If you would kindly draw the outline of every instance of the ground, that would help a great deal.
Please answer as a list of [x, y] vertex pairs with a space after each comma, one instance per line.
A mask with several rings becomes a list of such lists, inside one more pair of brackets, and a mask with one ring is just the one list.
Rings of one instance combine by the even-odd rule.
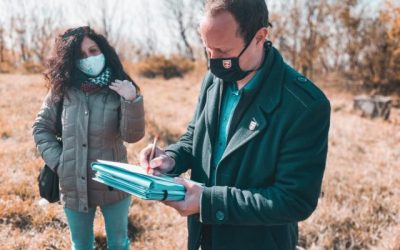
[[[352, 110], [352, 93], [342, 90], [335, 84], [329, 82], [340, 80], [320, 78], [326, 83], [322, 86], [332, 104], [332, 117], [329, 144], [328, 160], [318, 207], [311, 217], [300, 223], [300, 236], [299, 247], [307, 249], [400, 249], [400, 111], [393, 108], [391, 119], [387, 121], [364, 118]], [[57, 204], [42, 204], [39, 200], [36, 177], [43, 163], [35, 148], [31, 134], [31, 126], [46, 92], [43, 76], [36, 75], [0, 74], [0, 184], [0, 241], [1, 249], [70, 249], [69, 233], [62, 207]], [[137, 157], [141, 148], [150, 143], [155, 134], [161, 134], [161, 147], [174, 142], [185, 129], [186, 124], [190, 119], [197, 100], [197, 95], [202, 73], [197, 71], [182, 79], [173, 79], [169, 80], [136, 78], [144, 96], [146, 109], [146, 136], [140, 142], [128, 146], [129, 158], [130, 163], [137, 163]], [[132, 249], [186, 249], [186, 220], [173, 210], [157, 202], [142, 201], [134, 198], [129, 215], [129, 235]], [[96, 243], [97, 249], [105, 249], [105, 235], [101, 215], [97, 213], [95, 227]]]

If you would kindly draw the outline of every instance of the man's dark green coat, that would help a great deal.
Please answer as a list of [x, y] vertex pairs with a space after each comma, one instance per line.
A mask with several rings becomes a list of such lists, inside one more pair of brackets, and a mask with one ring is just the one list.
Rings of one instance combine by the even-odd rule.
[[267, 67], [259, 89], [243, 112], [236, 112], [243, 104], [239, 103], [232, 119], [227, 147], [216, 169], [215, 184], [211, 185], [210, 174], [212, 152], [218, 126], [218, 114], [223, 82], [209, 73], [204, 79], [194, 117], [188, 126], [187, 131], [176, 144], [169, 146], [165, 152], [175, 159], [176, 165], [173, 173], [179, 174], [191, 168], [191, 179], [206, 184], [201, 200], [200, 214], [189, 216], [188, 221], [189, 238], [188, 249], [197, 249], [200, 243], [202, 232], [202, 225], [211, 225], [213, 249], [258, 249], [295, 249], [298, 237], [297, 222], [306, 219], [316, 208], [327, 157], [328, 133], [330, 122], [330, 105], [328, 99], [313, 83], [286, 64], [279, 53], [275, 48], [271, 48], [266, 59]]

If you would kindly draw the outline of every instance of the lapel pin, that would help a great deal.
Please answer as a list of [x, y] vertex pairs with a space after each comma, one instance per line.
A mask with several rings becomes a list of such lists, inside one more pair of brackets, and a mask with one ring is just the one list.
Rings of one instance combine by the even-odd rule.
[[256, 129], [257, 125], [258, 125], [256, 121], [252, 120], [249, 125], [249, 130], [254, 131]]

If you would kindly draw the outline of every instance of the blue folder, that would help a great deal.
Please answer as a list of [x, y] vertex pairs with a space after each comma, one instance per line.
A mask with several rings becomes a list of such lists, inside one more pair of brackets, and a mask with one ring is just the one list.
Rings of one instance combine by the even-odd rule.
[[109, 186], [131, 194], [141, 199], [148, 200], [174, 200], [172, 201], [183, 200], [185, 197], [185, 188], [182, 184], [176, 183], [172, 177], [166, 176], [155, 176], [147, 174], [141, 167], [129, 164], [115, 162], [109, 161], [99, 160], [92, 163], [91, 166], [96, 173], [94, 180]]

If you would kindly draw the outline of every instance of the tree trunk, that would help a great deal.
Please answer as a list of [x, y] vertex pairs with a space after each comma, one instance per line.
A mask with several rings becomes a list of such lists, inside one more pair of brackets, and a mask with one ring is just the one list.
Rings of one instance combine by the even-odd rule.
[[372, 118], [380, 117], [384, 119], [385, 120], [389, 119], [392, 101], [393, 100], [389, 97], [383, 96], [376, 95], [378, 96], [370, 96], [360, 95], [362, 96], [357, 96], [354, 98], [353, 109], [361, 111], [361, 116], [366, 116]]

